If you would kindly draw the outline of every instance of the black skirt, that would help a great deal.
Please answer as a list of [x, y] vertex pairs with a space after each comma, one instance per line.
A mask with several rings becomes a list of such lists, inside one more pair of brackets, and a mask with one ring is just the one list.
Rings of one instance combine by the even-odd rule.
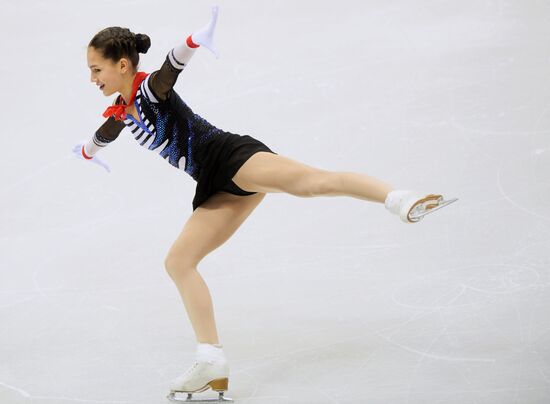
[[269, 152], [275, 154], [270, 148], [260, 141], [248, 135], [240, 135], [227, 132], [223, 132], [215, 135], [202, 147], [196, 158], [197, 165], [200, 166], [200, 173], [198, 179], [194, 198], [192, 203], [193, 211], [215, 193], [222, 191], [237, 195], [252, 195], [256, 192], [248, 192], [241, 189], [232, 181], [232, 177], [236, 174], [240, 167], [254, 154], [261, 151]]

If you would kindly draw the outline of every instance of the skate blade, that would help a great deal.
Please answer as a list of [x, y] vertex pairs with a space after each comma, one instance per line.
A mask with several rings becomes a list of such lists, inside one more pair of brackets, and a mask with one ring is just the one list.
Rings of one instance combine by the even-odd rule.
[[440, 200], [436, 201], [432, 204], [427, 204], [423, 210], [424, 205], [419, 205], [409, 216], [410, 220], [417, 221], [425, 216], [436, 211], [453, 203], [459, 200], [455, 198], [448, 200], [443, 200], [441, 197]]
[[182, 394], [187, 394], [186, 399], [178, 397], [176, 392], [171, 392], [167, 397], [167, 399], [173, 402], [184, 403], [221, 403], [234, 402], [230, 397], [225, 397], [223, 392], [219, 392], [218, 398], [193, 398], [192, 395], [194, 393], [179, 393]]

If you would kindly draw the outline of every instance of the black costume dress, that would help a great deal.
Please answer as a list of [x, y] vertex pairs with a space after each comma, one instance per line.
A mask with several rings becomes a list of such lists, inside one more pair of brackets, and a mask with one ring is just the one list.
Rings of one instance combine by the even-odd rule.
[[[183, 69], [173, 65], [168, 55], [160, 70], [153, 72], [142, 81], [137, 90], [134, 103], [139, 119], [128, 114], [124, 120], [116, 120], [113, 114], [94, 134], [93, 141], [96, 146], [103, 147], [116, 139], [124, 127], [128, 127], [136, 140], [142, 146], [157, 153], [175, 167], [186, 171], [197, 183], [192, 205], [194, 211], [212, 195], [219, 191], [223, 191], [238, 195], [251, 195], [255, 193], [242, 190], [231, 179], [242, 165], [255, 153], [263, 151], [275, 154], [268, 146], [253, 137], [231, 133], [217, 128], [191, 110], [175, 91], [173, 87], [179, 74]], [[118, 96], [114, 105], [119, 105], [123, 103], [122, 97]]]

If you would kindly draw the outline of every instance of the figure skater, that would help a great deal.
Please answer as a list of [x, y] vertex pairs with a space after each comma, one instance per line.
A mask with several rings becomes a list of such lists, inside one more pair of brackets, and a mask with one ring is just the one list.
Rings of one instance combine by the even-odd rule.
[[445, 200], [441, 195], [394, 189], [391, 185], [361, 173], [330, 171], [306, 165], [276, 153], [259, 140], [246, 135], [238, 135], [217, 128], [192, 111], [173, 88], [178, 76], [200, 46], [207, 48], [218, 58], [218, 52], [212, 42], [219, 9], [214, 5], [210, 22], [170, 51], [160, 69], [150, 74], [138, 71], [139, 53], [146, 53], [151, 45], [149, 36], [142, 34], [135, 34], [125, 28], [109, 27], [96, 34], [87, 47], [87, 60], [91, 73], [91, 80], [105, 96], [118, 95], [113, 104], [106, 109], [103, 115], [106, 119], [89, 141], [82, 141], [73, 148], [75, 156], [98, 164], [110, 171], [109, 166], [97, 157], [96, 153], [118, 137], [123, 128], [127, 127], [140, 145], [159, 154], [173, 166], [188, 173], [197, 183], [192, 205], [193, 211], [179, 236], [169, 250], [164, 263], [166, 270], [178, 289], [195, 333], [197, 343], [195, 363], [182, 376], [174, 380], [169, 398], [178, 401], [176, 393], [188, 393], [187, 399], [194, 401], [191, 394], [211, 388], [219, 393], [218, 401], [228, 401], [222, 396], [228, 387], [229, 367], [218, 337], [210, 292], [197, 268], [202, 259], [229, 239], [268, 193], [287, 193], [298, 197], [345, 196], [384, 204], [386, 209], [397, 215], [406, 223], [416, 223], [426, 215], [457, 200]]

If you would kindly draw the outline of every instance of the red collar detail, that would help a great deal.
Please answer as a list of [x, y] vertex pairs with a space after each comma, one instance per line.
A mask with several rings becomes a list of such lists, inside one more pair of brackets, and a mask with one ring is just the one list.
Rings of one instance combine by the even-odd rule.
[[148, 73], [142, 72], [138, 72], [135, 77], [132, 86], [132, 94], [129, 101], [126, 105], [121, 95], [120, 99], [122, 103], [110, 106], [104, 111], [103, 115], [106, 119], [114, 114], [115, 120], [122, 120], [126, 119], [126, 109], [128, 106], [133, 104], [138, 89], [143, 80], [148, 76]]

